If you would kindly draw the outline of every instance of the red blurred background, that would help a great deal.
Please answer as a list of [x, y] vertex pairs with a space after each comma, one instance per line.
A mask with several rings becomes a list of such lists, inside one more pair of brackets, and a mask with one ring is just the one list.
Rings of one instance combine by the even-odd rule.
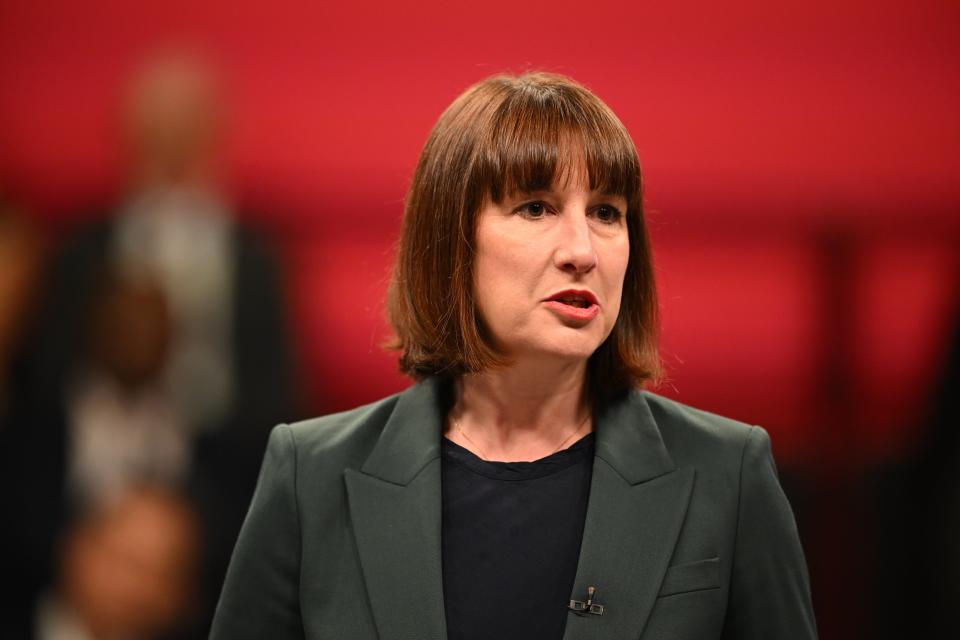
[[842, 2], [567, 2], [403, 3], [191, 2], [5, 2], [0, 4], [0, 179], [12, 188], [53, 242], [118, 189], [124, 178], [116, 131], [117, 105], [125, 82], [143, 57], [159, 46], [184, 44], [202, 49], [223, 69], [230, 102], [230, 188], [255, 213], [248, 221], [269, 232], [282, 261], [309, 413], [343, 409], [391, 393], [407, 384], [395, 372], [395, 358], [378, 347], [387, 334], [381, 306], [405, 190], [422, 144], [439, 113], [468, 85], [494, 72], [543, 69], [571, 75], [603, 98], [627, 125], [640, 151], [662, 297], [663, 350], [670, 377], [660, 392], [694, 405], [767, 427], [782, 468], [800, 478], [809, 499], [796, 501], [810, 561], [822, 638], [854, 637], [874, 605], [861, 593], [865, 558], [855, 555], [871, 525], [853, 508], [859, 494], [849, 488], [870, 469], [894, 464], [919, 448], [932, 390], [944, 366], [960, 285], [960, 4], [953, 0]]

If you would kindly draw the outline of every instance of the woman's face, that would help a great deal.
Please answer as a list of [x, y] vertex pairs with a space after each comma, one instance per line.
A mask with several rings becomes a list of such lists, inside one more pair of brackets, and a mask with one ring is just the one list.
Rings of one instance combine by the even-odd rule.
[[610, 334], [618, 316], [630, 249], [625, 215], [628, 202], [622, 197], [591, 192], [582, 178], [569, 180], [567, 185], [555, 185], [551, 190], [507, 197], [501, 204], [486, 203], [480, 213], [477, 225], [474, 285], [479, 312], [499, 351], [510, 358], [557, 358], [586, 360]]

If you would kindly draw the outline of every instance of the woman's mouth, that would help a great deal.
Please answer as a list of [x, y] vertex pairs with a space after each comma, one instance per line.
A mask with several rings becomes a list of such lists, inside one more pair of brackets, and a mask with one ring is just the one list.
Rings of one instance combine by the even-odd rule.
[[590, 291], [572, 290], [566, 290], [553, 295], [544, 301], [547, 307], [564, 320], [577, 325], [585, 324], [598, 315], [600, 308], [595, 296]]
[[577, 297], [564, 297], [562, 298], [556, 298], [555, 300], [564, 304], [580, 308], [587, 308], [593, 304], [587, 300], [583, 298]]

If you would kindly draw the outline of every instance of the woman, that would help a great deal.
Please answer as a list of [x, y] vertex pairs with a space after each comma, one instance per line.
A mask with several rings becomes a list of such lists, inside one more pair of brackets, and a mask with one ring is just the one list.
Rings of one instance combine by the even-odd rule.
[[467, 90], [442, 115], [424, 147], [408, 197], [388, 308], [401, 353], [400, 368], [420, 382], [406, 392], [348, 412], [273, 430], [257, 490], [237, 545], [213, 626], [212, 638], [464, 639], [469, 638], [815, 638], [806, 570], [793, 516], [777, 480], [766, 432], [637, 390], [657, 375], [655, 288], [641, 201], [641, 177], [635, 147], [620, 121], [598, 98], [569, 79], [549, 74], [492, 77]]

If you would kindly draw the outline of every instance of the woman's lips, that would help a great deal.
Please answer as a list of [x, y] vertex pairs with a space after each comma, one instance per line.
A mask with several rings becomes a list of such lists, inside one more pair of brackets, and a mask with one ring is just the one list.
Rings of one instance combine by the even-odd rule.
[[574, 306], [557, 300], [546, 300], [544, 303], [549, 309], [558, 315], [563, 319], [579, 324], [584, 324], [596, 317], [599, 313], [600, 307], [595, 303], [591, 303], [585, 307]]

